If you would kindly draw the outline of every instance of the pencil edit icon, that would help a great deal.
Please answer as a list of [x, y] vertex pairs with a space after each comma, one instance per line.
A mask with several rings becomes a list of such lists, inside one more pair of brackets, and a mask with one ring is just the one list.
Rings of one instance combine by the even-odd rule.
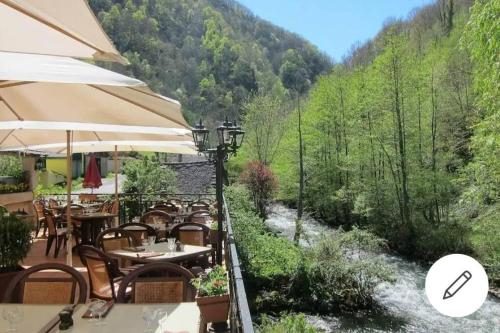
[[444, 293], [443, 300], [445, 300], [451, 298], [472, 278], [472, 274], [468, 271], [466, 270], [455, 279], [455, 281], [448, 286]]

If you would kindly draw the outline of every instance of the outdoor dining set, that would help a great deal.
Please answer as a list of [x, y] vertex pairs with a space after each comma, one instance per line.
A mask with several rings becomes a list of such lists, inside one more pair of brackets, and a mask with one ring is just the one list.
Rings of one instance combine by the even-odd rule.
[[[2, 304], [3, 316], [13, 326], [19, 325], [19, 332], [57, 332], [57, 326], [62, 323], [61, 313], [72, 312], [81, 332], [87, 332], [91, 324], [86, 318], [101, 318], [110, 313], [105, 322], [114, 328], [138, 327], [137, 333], [144, 327], [165, 325], [170, 330], [178, 328], [188, 332], [203, 332], [206, 326], [194, 301], [196, 290], [190, 280], [210, 269], [215, 263], [210, 211], [214, 204], [208, 201], [183, 202], [173, 199], [158, 202], [152, 206], [141, 216], [134, 218], [132, 222], [116, 225], [114, 220], [118, 215], [118, 205], [115, 201], [71, 203], [74, 243], [74, 248], [87, 271], [87, 275], [69, 265], [48, 262], [32, 266], [18, 273], [6, 288]], [[66, 244], [67, 221], [65, 216], [66, 204], [50, 199], [33, 201], [36, 220], [35, 237], [47, 239], [46, 255], [50, 255], [51, 247], [55, 244], [53, 256], [57, 258], [63, 246], [69, 247], [73, 244]], [[144, 323], [127, 322], [127, 315], [134, 315], [129, 304], [155, 304], [152, 308], [142, 307]], [[20, 320], [18, 316], [35, 316], [37, 322]], [[8, 303], [23, 303], [22, 314], [16, 313], [20, 309]], [[176, 311], [176, 321], [168, 316]], [[74, 304], [66, 308], [58, 304]], [[4, 329], [0, 321], [0, 333]]]

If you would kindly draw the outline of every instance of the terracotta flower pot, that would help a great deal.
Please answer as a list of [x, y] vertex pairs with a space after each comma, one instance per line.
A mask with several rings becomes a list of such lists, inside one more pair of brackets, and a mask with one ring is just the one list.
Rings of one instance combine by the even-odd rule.
[[203, 319], [207, 322], [224, 322], [227, 320], [229, 312], [230, 302], [229, 293], [224, 295], [216, 296], [196, 297], [196, 301]]

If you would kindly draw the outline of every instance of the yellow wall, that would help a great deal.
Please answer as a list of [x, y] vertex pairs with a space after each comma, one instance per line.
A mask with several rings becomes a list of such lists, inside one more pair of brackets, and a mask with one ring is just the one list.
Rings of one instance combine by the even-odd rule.
[[64, 158], [58, 158], [54, 159], [49, 157], [46, 161], [46, 167], [47, 171], [51, 171], [51, 172], [65, 176], [66, 176], [66, 167], [67, 169], [66, 163], [66, 159]]

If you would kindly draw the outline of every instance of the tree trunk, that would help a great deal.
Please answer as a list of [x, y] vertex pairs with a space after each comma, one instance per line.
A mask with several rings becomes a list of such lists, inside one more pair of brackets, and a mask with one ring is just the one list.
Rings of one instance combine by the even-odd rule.
[[298, 121], [299, 143], [299, 190], [297, 210], [297, 214], [296, 229], [294, 239], [295, 242], [298, 243], [300, 238], [301, 230], [301, 222], [303, 214], [303, 203], [304, 181], [303, 153], [302, 131], [301, 124], [300, 96], [297, 91], [297, 99]]

